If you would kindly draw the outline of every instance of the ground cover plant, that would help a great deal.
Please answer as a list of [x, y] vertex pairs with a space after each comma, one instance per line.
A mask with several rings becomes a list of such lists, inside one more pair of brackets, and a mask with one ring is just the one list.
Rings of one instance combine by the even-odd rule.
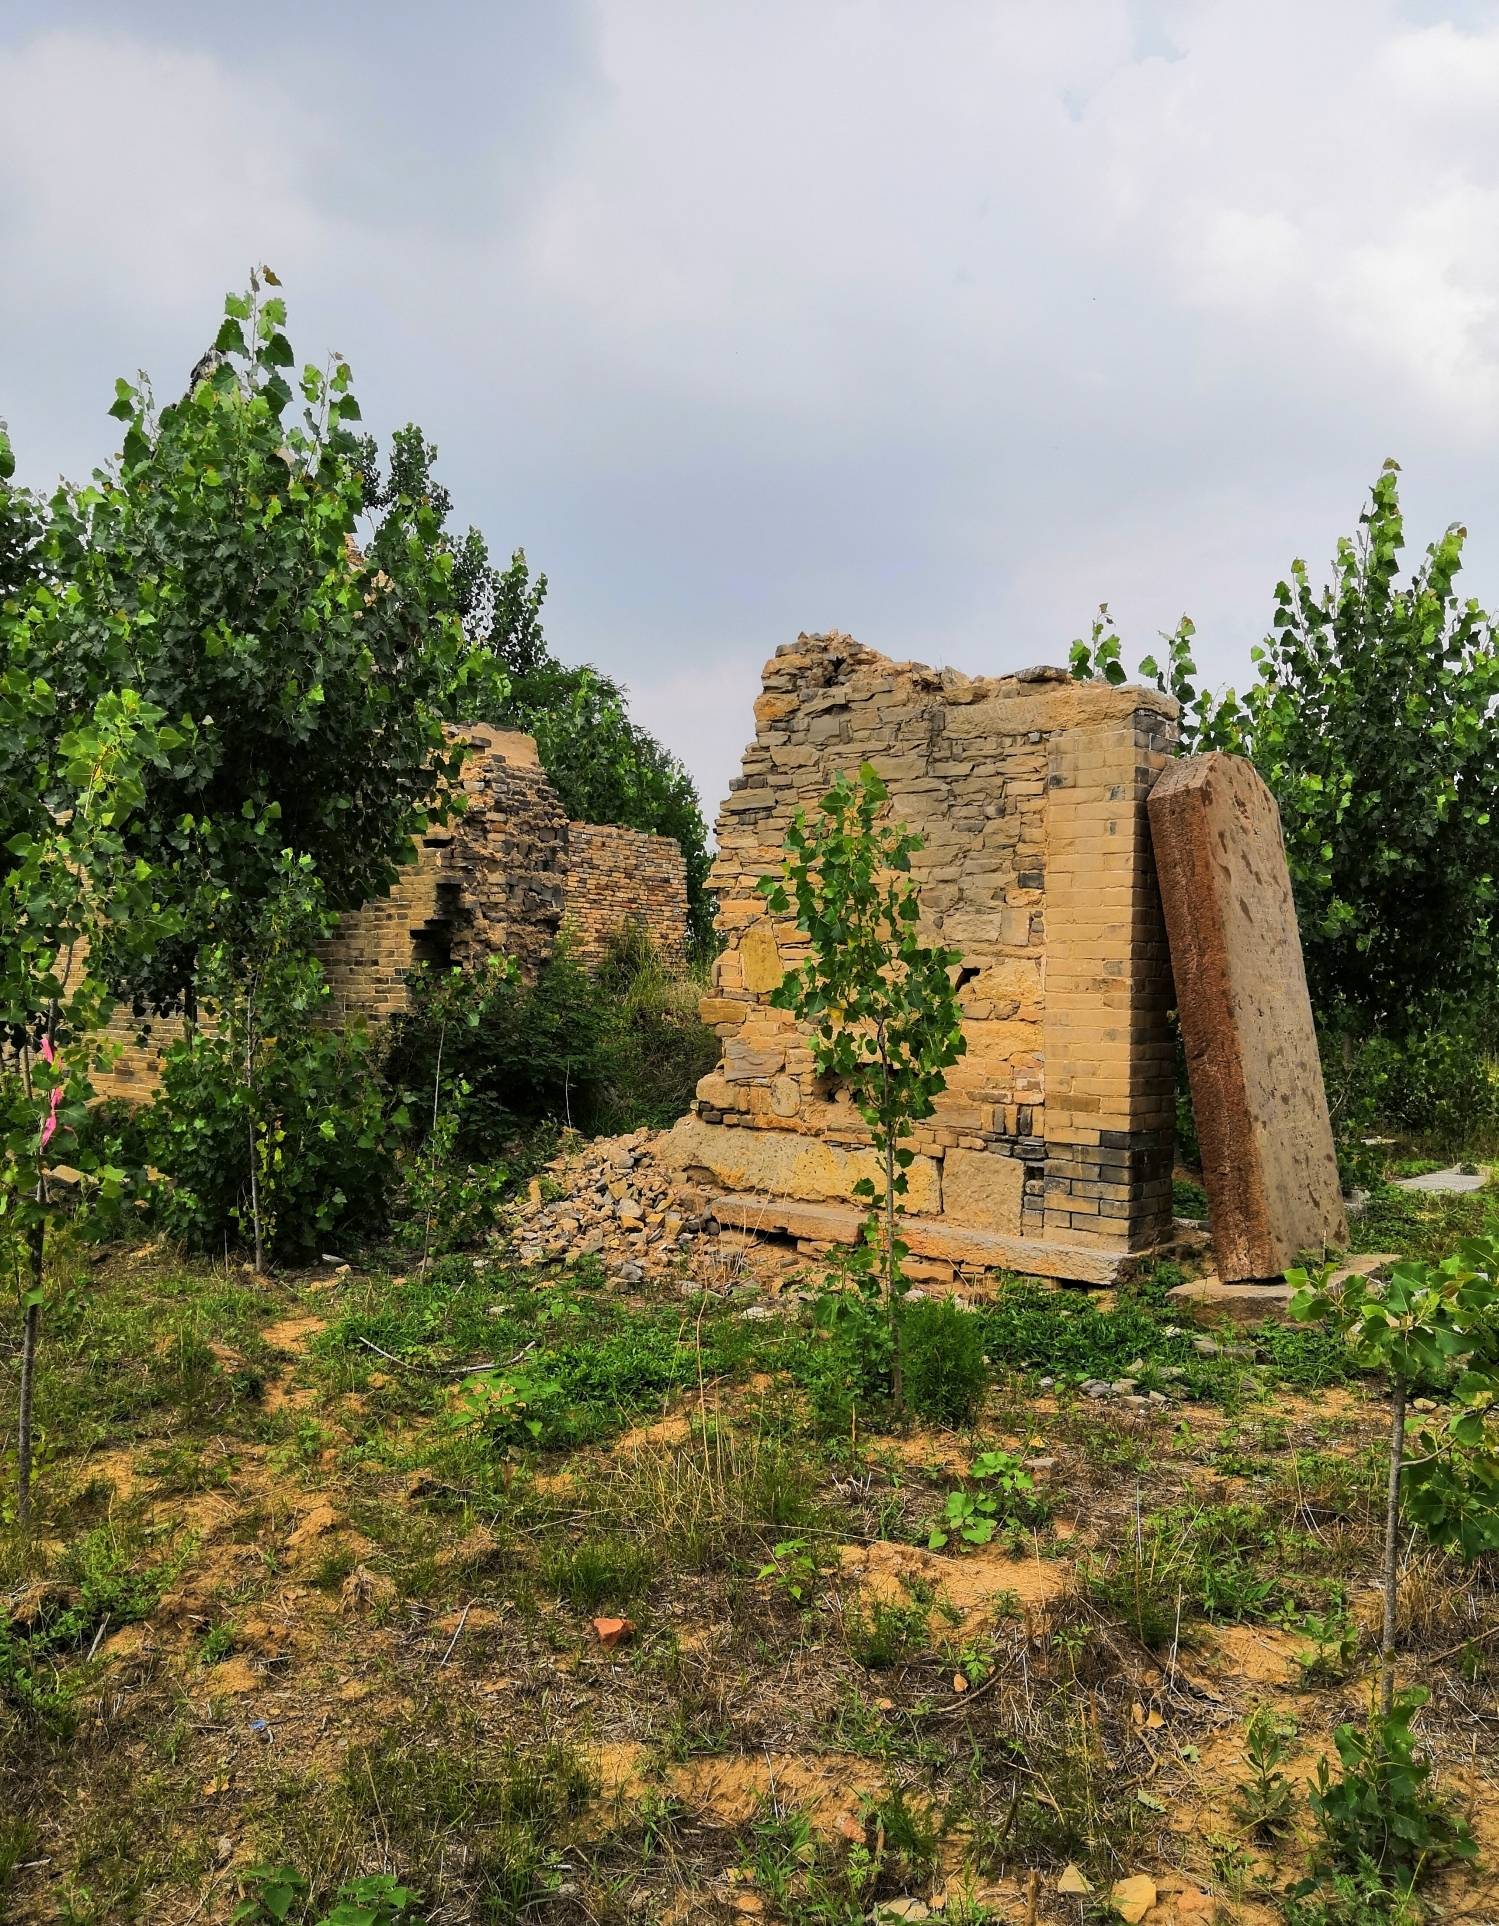
[[[54, 1245], [51, 1335], [37, 1368], [39, 1563], [28, 1574], [14, 1529], [3, 1538], [6, 1629], [0, 1652], [0, 1862], [10, 1916], [116, 1922], [178, 1916], [347, 1920], [862, 1920], [893, 1904], [972, 1922], [1072, 1918], [1146, 1878], [1170, 1917], [1310, 1921], [1482, 1917], [1496, 1817], [1481, 1707], [1493, 1693], [1499, 1598], [1486, 1562], [1430, 1541], [1403, 1544], [1395, 1621], [1400, 1691], [1385, 1722], [1364, 1717], [1379, 1665], [1388, 1385], [1320, 1324], [1205, 1332], [1166, 1305], [1160, 1279], [1109, 1299], [999, 1277], [978, 1310], [941, 1306], [940, 1326], [983, 1361], [979, 1392], [898, 1425], [876, 1395], [849, 1421], [813, 1395], [830, 1338], [814, 1315], [820, 1276], [743, 1256], [723, 1272], [686, 1257], [674, 1281], [628, 1288], [588, 1259], [525, 1265], [504, 1231], [430, 1262], [281, 1272], [195, 1263], [163, 1245]], [[1429, 1238], [1499, 1231], [1499, 1209], [1483, 1190], [1454, 1200], [1396, 1192], [1381, 1221], [1415, 1254]], [[1083, 1387], [1130, 1377], [1138, 1388], [1100, 1401]]]

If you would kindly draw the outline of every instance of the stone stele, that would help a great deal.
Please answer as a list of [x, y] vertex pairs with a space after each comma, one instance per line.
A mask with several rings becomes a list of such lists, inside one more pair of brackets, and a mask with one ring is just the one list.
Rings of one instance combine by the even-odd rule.
[[1243, 758], [1217, 753], [1175, 761], [1155, 782], [1147, 808], [1204, 1171], [1218, 1272], [1224, 1282], [1275, 1278], [1303, 1256], [1346, 1245], [1348, 1233], [1278, 810], [1263, 780]]

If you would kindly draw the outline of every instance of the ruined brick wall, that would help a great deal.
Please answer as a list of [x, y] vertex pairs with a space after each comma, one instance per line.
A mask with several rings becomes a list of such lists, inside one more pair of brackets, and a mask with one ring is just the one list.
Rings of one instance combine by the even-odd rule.
[[[614, 931], [632, 915], [642, 921], [663, 956], [685, 957], [688, 922], [685, 865], [675, 841], [628, 830], [569, 823], [559, 797], [541, 768], [533, 738], [481, 724], [465, 724], [448, 731], [472, 747], [459, 781], [465, 807], [416, 841], [415, 856], [387, 895], [341, 916], [336, 933], [318, 950], [331, 991], [331, 1020], [355, 1016], [385, 1021], [407, 1006], [409, 973], [418, 963], [469, 965], [500, 951], [516, 959], [523, 976], [531, 978], [550, 955], [565, 917], [579, 932], [584, 961], [600, 960]], [[140, 1101], [156, 1088], [158, 1057], [182, 1031], [181, 1019], [141, 1019], [117, 1010], [107, 1029], [111, 1040], [123, 1047], [117, 1063], [94, 1080], [101, 1093]]]
[[688, 937], [686, 864], [680, 848], [673, 839], [620, 827], [573, 823], [568, 824], [569, 864], [565, 916], [580, 958], [591, 966], [603, 960], [614, 937], [628, 922], [640, 926], [662, 959], [675, 963], [686, 962]]
[[889, 661], [842, 635], [802, 637], [766, 665], [755, 736], [719, 818], [715, 872], [723, 950], [702, 1014], [724, 1040], [721, 1066], [700, 1083], [694, 1111], [667, 1139], [667, 1161], [718, 1190], [720, 1216], [754, 1227], [785, 1229], [813, 1240], [848, 1235], [853, 1183], [875, 1171], [867, 1131], [842, 1092], [819, 1081], [805, 1037], [767, 995], [807, 952], [795, 926], [770, 918], [755, 882], [779, 866], [784, 835], [796, 807], [814, 805], [835, 773], [869, 761], [890, 789], [890, 812], [925, 838], [912, 866], [927, 934], [961, 951], [960, 994], [967, 1046], [933, 1118], [916, 1130], [909, 1201], [911, 1248], [934, 1258], [1102, 1282], [1118, 1274], [1128, 1253], [1150, 1248], [1169, 1227], [1174, 1086], [1167, 1016], [1171, 980], [1143, 801], [1174, 746], [1176, 703], [1153, 691], [1074, 682], [1060, 669], [981, 679]]

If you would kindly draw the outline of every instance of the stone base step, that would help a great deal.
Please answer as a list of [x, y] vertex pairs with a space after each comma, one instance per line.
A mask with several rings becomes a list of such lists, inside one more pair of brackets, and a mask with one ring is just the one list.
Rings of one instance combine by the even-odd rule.
[[[1001, 1269], [1062, 1281], [1101, 1286], [1121, 1283], [1150, 1253], [1116, 1252], [1019, 1237], [914, 1215], [901, 1220], [901, 1235], [915, 1256], [954, 1263], [971, 1269]], [[801, 1240], [844, 1245], [856, 1243], [865, 1214], [849, 1206], [802, 1202], [746, 1193], [722, 1193], [712, 1196], [706, 1208], [722, 1225], [753, 1232], [786, 1234]]]

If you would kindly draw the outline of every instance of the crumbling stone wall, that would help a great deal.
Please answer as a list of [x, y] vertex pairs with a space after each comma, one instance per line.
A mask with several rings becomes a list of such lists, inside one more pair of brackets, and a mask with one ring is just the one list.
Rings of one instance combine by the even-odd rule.
[[674, 839], [615, 826], [574, 823], [568, 825], [568, 875], [565, 915], [577, 956], [590, 965], [602, 962], [616, 933], [629, 921], [639, 924], [664, 959], [679, 964], [686, 961], [688, 944], [686, 864], [681, 849]]
[[[449, 734], [471, 745], [460, 781], [465, 807], [417, 841], [415, 856], [387, 895], [341, 917], [336, 934], [320, 948], [334, 1016], [387, 1020], [406, 1008], [410, 973], [417, 964], [470, 966], [487, 954], [506, 953], [529, 979], [549, 957], [564, 922], [577, 934], [579, 952], [586, 962], [600, 961], [616, 928], [633, 917], [664, 956], [680, 961], [686, 955], [688, 922], [685, 864], [674, 840], [629, 830], [571, 823], [538, 758], [533, 738], [481, 724], [454, 725]], [[115, 1065], [94, 1079], [100, 1094], [141, 1100], [155, 1089], [159, 1056], [182, 1031], [181, 1019], [141, 1019], [118, 1009], [107, 1030], [121, 1050]]]
[[765, 666], [755, 737], [719, 817], [714, 875], [723, 948], [702, 1014], [724, 1041], [721, 1065], [700, 1083], [694, 1110], [664, 1141], [668, 1161], [713, 1191], [720, 1220], [824, 1242], [848, 1236], [860, 1217], [850, 1202], [856, 1180], [875, 1171], [867, 1130], [842, 1091], [818, 1078], [807, 1040], [767, 996], [807, 951], [794, 925], [771, 918], [755, 883], [780, 865], [783, 837], [797, 807], [813, 807], [835, 773], [869, 761], [890, 789], [890, 812], [925, 838], [912, 867], [927, 933], [962, 952], [959, 986], [967, 1047], [932, 1118], [912, 1138], [908, 1238], [914, 1252], [945, 1263], [1004, 1265], [1080, 1281], [1108, 1281], [1169, 1231], [1174, 1087], [1169, 1028], [1170, 973], [1144, 801], [1174, 747], [1177, 704], [1152, 690], [1075, 682], [1056, 668], [986, 679], [892, 662], [843, 635], [802, 636]]
[[388, 1018], [406, 1007], [408, 975], [417, 963], [470, 966], [488, 954], [504, 952], [516, 960], [523, 975], [532, 977], [551, 952], [566, 909], [569, 881], [569, 827], [561, 803], [541, 767], [532, 737], [472, 723], [449, 732], [471, 748], [459, 782], [465, 807], [418, 842], [416, 865], [404, 872], [389, 895], [342, 917], [337, 932], [319, 951], [338, 1008], [370, 1017]]

